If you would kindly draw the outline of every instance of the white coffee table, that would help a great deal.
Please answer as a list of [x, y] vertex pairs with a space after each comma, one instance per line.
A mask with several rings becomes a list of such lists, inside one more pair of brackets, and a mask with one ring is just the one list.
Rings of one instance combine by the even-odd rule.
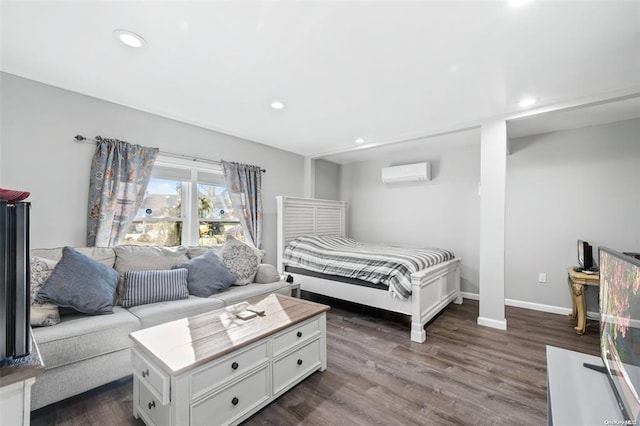
[[264, 315], [246, 320], [237, 319], [235, 313], [244, 310], [248, 303], [242, 303], [196, 316], [167, 323], [135, 332], [129, 335], [134, 342], [132, 357], [134, 377], [133, 413], [136, 418], [140, 417], [149, 425], [167, 425], [238, 424], [317, 370], [323, 371], [327, 368], [326, 353], [326, 313], [328, 306], [281, 295], [273, 294], [248, 301], [266, 310]]

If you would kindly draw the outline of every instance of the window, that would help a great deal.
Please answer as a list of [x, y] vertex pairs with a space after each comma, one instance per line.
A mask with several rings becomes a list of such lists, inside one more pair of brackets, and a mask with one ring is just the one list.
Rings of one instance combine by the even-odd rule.
[[238, 239], [244, 240], [243, 230], [233, 206], [225, 185], [221, 167], [207, 164], [169, 158], [160, 155], [156, 161], [144, 199], [125, 239], [123, 244], [168, 246], [185, 245], [195, 245], [210, 246], [224, 243], [226, 235], [232, 235]]

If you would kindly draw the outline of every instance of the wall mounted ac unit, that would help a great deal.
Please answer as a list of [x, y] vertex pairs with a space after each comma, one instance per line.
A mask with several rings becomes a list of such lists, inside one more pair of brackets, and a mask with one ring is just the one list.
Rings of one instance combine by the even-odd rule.
[[382, 168], [382, 183], [392, 183], [409, 182], [430, 180], [430, 163], [426, 162], [418, 163]]

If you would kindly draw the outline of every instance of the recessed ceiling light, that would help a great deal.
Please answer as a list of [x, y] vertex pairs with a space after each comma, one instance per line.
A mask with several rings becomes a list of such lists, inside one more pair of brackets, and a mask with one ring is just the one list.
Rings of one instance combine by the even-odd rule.
[[286, 105], [283, 102], [279, 101], [274, 101], [271, 103], [271, 107], [274, 109], [280, 110], [285, 108]]
[[358, 138], [356, 138], [355, 141], [356, 144], [361, 144], [365, 142], [365, 139], [360, 137]]
[[524, 108], [534, 105], [537, 101], [537, 99], [533, 97], [524, 97], [519, 103], [519, 107]]
[[138, 48], [142, 47], [146, 45], [146, 41], [139, 35], [127, 30], [117, 29], [112, 32], [121, 42], [130, 47], [134, 48]]

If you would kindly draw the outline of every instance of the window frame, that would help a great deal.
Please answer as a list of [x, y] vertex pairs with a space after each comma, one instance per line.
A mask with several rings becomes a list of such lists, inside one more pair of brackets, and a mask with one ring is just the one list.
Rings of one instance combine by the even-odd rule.
[[[181, 244], [184, 246], [198, 246], [200, 238], [199, 231], [200, 223], [201, 219], [198, 214], [198, 184], [221, 186], [226, 187], [222, 165], [194, 160], [173, 157], [159, 153], [154, 164], [154, 169], [156, 166], [165, 168], [185, 171], [189, 172], [190, 179], [182, 181], [182, 187], [181, 218], [168, 218], [154, 219], [155, 222], [174, 222], [178, 221], [182, 222], [182, 227]], [[164, 178], [161, 173], [156, 176], [152, 170], [151, 178]], [[206, 175], [207, 179], [199, 180], [201, 174]], [[237, 224], [242, 225], [238, 219]], [[237, 222], [231, 220], [227, 222]]]

